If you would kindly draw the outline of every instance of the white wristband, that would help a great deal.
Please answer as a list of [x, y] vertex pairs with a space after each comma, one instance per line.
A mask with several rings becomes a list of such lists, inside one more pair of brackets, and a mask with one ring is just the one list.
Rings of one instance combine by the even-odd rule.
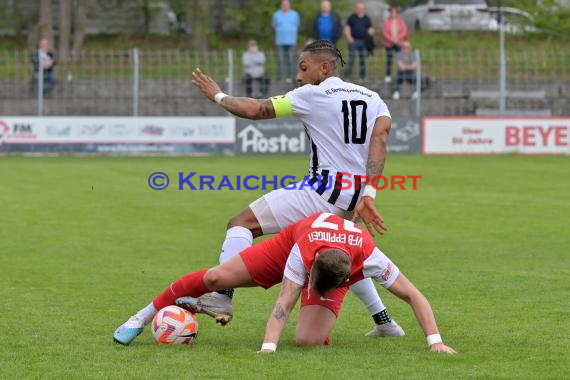
[[277, 345], [274, 343], [263, 343], [261, 349], [262, 350], [271, 350], [273, 352], [277, 351], [276, 350]]
[[363, 196], [368, 196], [372, 198], [373, 199], [375, 199], [376, 194], [377, 190], [371, 185], [369, 184], [367, 185], [366, 185], [364, 189]]
[[427, 342], [430, 347], [434, 344], [439, 343], [443, 343], [442, 339], [440, 334], [432, 334], [426, 337], [427, 341]]
[[221, 104], [222, 99], [228, 96], [228, 95], [222, 92], [220, 92], [215, 95], [214, 99], [216, 103]]

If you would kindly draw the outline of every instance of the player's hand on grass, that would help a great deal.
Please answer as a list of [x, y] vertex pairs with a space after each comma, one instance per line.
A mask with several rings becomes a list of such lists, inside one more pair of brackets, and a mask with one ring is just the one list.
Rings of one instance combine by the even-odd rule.
[[432, 345], [431, 345], [429, 350], [431, 352], [446, 353], [452, 355], [457, 353], [454, 349], [442, 343], [436, 343]]
[[361, 218], [366, 227], [372, 236], [376, 236], [375, 235], [374, 231], [377, 231], [381, 236], [388, 229], [384, 222], [383, 218], [380, 215], [377, 210], [373, 199], [368, 196], [364, 196], [356, 208], [352, 221], [356, 221]]
[[209, 100], [214, 101], [215, 95], [218, 93], [222, 92], [218, 84], [209, 76], [201, 72], [200, 68], [196, 68], [196, 69], [192, 71], [192, 83], [201, 90], [201, 91]]

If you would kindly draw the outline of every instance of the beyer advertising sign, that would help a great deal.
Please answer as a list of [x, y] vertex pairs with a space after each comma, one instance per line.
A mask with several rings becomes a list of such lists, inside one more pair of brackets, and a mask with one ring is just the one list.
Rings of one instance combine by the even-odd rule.
[[524, 117], [476, 117], [471, 118], [449, 117], [425, 117], [423, 124], [423, 152], [427, 154], [483, 154], [506, 153], [537, 154], [570, 154], [570, 117], [542, 117], [538, 118]]

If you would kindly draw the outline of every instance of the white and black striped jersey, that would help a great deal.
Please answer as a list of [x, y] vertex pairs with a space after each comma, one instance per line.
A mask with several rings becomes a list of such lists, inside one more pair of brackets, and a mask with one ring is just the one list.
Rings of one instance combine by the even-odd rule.
[[[365, 176], [369, 150], [370, 138], [377, 118], [383, 116], [391, 117], [389, 111], [385, 103], [377, 93], [362, 86], [347, 82], [337, 77], [329, 77], [318, 85], [304, 85], [289, 92], [285, 95], [271, 98], [278, 117], [294, 115], [303, 123], [310, 141], [310, 151], [309, 174], [318, 193], [329, 202], [345, 210], [352, 211], [359, 200], [361, 189], [355, 189], [354, 182], [355, 176]], [[350, 188], [341, 190], [340, 187], [349, 187], [340, 183], [340, 179], [352, 182]]]

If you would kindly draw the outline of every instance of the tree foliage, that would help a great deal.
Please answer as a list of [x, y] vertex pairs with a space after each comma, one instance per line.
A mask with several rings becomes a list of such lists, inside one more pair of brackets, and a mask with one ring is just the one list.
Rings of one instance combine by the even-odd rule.
[[552, 0], [543, 0], [541, 5], [539, 6], [535, 4], [534, 7], [529, 7], [528, 11], [534, 15], [534, 25], [541, 31], [547, 34], [561, 35], [570, 38], [570, 9], [561, 5], [558, 1]]

